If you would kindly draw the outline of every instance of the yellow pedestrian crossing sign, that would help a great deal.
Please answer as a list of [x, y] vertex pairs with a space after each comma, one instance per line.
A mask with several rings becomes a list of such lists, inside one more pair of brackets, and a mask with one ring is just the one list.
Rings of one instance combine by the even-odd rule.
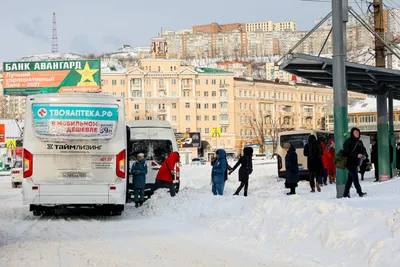
[[16, 150], [16, 140], [7, 140], [6, 143], [7, 150]]
[[221, 128], [212, 128], [211, 135], [211, 137], [221, 137]]

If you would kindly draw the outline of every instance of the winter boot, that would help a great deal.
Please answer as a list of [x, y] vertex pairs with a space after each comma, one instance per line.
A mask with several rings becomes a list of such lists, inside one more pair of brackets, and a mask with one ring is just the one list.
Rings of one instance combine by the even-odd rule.
[[138, 208], [139, 206], [139, 202], [135, 202], [135, 207]]
[[315, 193], [315, 189], [313, 187], [310, 192], [313, 193]]
[[287, 195], [292, 195], [297, 194], [295, 192], [295, 188], [292, 187], [290, 191], [290, 192], [287, 193]]
[[358, 195], [361, 197], [363, 197], [367, 195], [367, 193], [365, 192], [363, 192]]
[[318, 192], [321, 192], [321, 189], [319, 184], [317, 182], [316, 187]]

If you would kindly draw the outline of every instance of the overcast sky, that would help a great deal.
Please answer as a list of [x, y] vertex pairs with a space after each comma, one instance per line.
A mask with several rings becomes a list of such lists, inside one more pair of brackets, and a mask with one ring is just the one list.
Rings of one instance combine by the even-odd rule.
[[[136, 46], [149, 46], [151, 38], [157, 35], [160, 29], [177, 31], [181, 29], [190, 28], [194, 25], [207, 24], [215, 21], [220, 24], [238, 22], [260, 22], [270, 20], [277, 21], [295, 21], [299, 30], [310, 30], [313, 26], [313, 21], [326, 15], [330, 10], [331, 6], [330, 2], [309, 2], [298, 0], [203, 0], [199, 1], [191, 0], [171, 0], [167, 1], [155, 0], [70, 0], [66, 1], [52, 0], [1, 0], [0, 31], [0, 61], [6, 61], [17, 60], [24, 56], [51, 52], [52, 26], [52, 13], [56, 11], [57, 19], [59, 52], [92, 53], [99, 54], [105, 52], [111, 52], [125, 44]], [[391, 0], [398, 4], [400, 0]]]

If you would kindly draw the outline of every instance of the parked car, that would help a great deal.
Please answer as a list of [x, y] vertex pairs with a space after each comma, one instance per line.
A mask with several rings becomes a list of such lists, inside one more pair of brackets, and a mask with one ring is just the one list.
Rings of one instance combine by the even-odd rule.
[[266, 160], [267, 158], [266, 154], [253, 154], [252, 160]]
[[13, 168], [11, 170], [11, 180], [12, 188], [17, 188], [19, 184], [20, 185], [22, 184], [23, 176], [22, 161], [16, 161], [14, 164]]
[[206, 163], [204, 159], [200, 158], [193, 158], [191, 164], [192, 165], [205, 165]]

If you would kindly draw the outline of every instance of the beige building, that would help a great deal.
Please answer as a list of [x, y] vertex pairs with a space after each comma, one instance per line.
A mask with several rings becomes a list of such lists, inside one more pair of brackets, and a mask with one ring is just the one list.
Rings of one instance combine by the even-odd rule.
[[3, 86], [3, 73], [0, 73], [0, 118], [24, 118], [25, 114], [25, 109], [26, 97], [18, 96], [8, 96], [4, 95]]
[[[265, 126], [264, 133], [266, 138], [273, 138], [271, 129], [319, 129], [323, 127], [324, 109], [324, 103], [332, 98], [332, 90], [308, 85], [283, 83], [278, 83], [270, 81], [252, 81], [244, 79], [234, 78], [234, 73], [223, 70], [207, 68], [201, 68], [184, 65], [179, 58], [174, 58], [169, 54], [165, 52], [166, 43], [164, 38], [155, 38], [152, 43], [155, 48], [151, 58], [142, 58], [138, 66], [120, 70], [102, 70], [102, 88], [103, 92], [126, 97], [126, 115], [128, 120], [146, 119], [151, 120], [169, 120], [175, 132], [181, 133], [190, 132], [200, 132], [204, 150], [202, 156], [206, 157], [208, 152], [212, 152], [219, 148], [232, 152], [240, 153], [244, 144], [257, 143], [256, 131], [252, 122], [261, 118], [265, 119]], [[221, 137], [212, 137], [213, 127], [221, 130]], [[192, 149], [192, 155], [197, 157], [197, 149]], [[355, 94], [359, 98], [365, 98], [365, 95]]]

